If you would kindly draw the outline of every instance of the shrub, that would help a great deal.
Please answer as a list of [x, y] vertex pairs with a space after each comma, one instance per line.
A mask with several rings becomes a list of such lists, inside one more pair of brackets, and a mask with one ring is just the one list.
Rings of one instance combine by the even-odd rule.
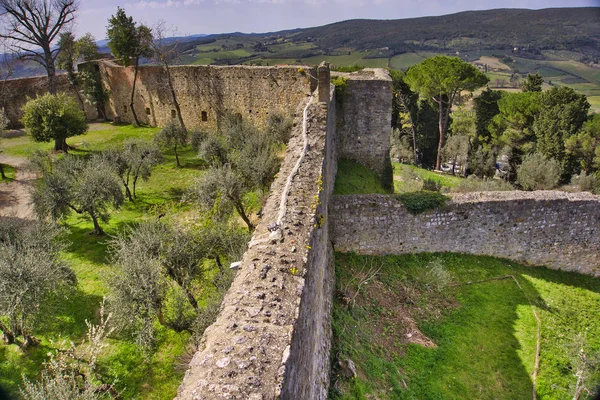
[[334, 78], [331, 79], [331, 83], [334, 84], [335, 88], [336, 99], [339, 103], [343, 101], [344, 90], [345, 91], [347, 84], [347, 78], [346, 78], [339, 76], [334, 79]]
[[442, 186], [439, 180], [438, 180], [437, 184], [434, 179], [428, 178], [423, 181], [423, 183], [422, 190], [427, 191], [431, 191], [438, 192], [441, 190]]
[[455, 192], [464, 193], [468, 192], [491, 191], [509, 191], [514, 190], [514, 187], [509, 183], [503, 180], [486, 178], [481, 179], [474, 175], [470, 175], [465, 179], [460, 181], [459, 185], [452, 189]]
[[428, 263], [418, 276], [418, 283], [426, 290], [439, 292], [449, 286], [452, 280], [451, 275], [445, 267], [443, 261], [440, 259], [434, 259]]
[[83, 112], [73, 98], [64, 93], [54, 94], [46, 94], [35, 99], [28, 99], [27, 103], [22, 109], [24, 114], [21, 121], [35, 142], [46, 142], [55, 141], [55, 150], [67, 150], [66, 138], [83, 134], [87, 131], [88, 125]]
[[432, 209], [443, 207], [448, 199], [448, 197], [436, 191], [421, 190], [416, 192], [404, 193], [397, 196], [397, 199], [402, 202], [409, 212], [416, 215]]
[[540, 152], [525, 156], [522, 164], [517, 169], [517, 179], [519, 184], [526, 190], [548, 190], [557, 187], [561, 176], [561, 169], [558, 161], [551, 159], [546, 159]]
[[334, 71], [340, 72], [344, 72], [348, 73], [360, 71], [364, 69], [366, 67], [358, 65], [354, 64], [356, 65], [348, 66], [344, 66], [333, 68]]
[[574, 175], [571, 180], [571, 184], [577, 186], [580, 191], [585, 191], [590, 192], [596, 194], [600, 193], [600, 177], [598, 173], [587, 175], [584, 171], [579, 175]]

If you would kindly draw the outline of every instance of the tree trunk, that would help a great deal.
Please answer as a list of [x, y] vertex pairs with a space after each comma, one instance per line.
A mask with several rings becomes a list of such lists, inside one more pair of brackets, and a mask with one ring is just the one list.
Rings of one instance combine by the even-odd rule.
[[164, 63], [167, 76], [168, 84], [171, 94], [176, 111], [179, 122], [183, 130], [187, 132], [187, 130], [183, 120], [181, 112], [180, 105], [178, 102], [175, 91], [173, 86], [171, 77], [169, 64], [166, 62]]
[[174, 151], [176, 158], [176, 163], [177, 167], [181, 167], [177, 151], [177, 145], [174, 146]]
[[99, 117], [103, 119], [105, 122], [107, 119], [104, 104], [100, 104], [99, 101], [96, 105], [97, 112]]
[[137, 198], [136, 189], [137, 182], [138, 178], [138, 176], [136, 175], [133, 180], [133, 197], [136, 198]]
[[251, 232], [255, 229], [255, 227], [251, 222], [246, 214], [246, 213], [242, 205], [237, 201], [235, 201], [235, 206], [236, 210], [240, 216], [247, 225], [250, 233]]
[[436, 165], [435, 169], [439, 171], [441, 167], [441, 159], [443, 143], [444, 135], [444, 129], [443, 118], [444, 120], [443, 111], [443, 104], [442, 97], [441, 94], [438, 102], [439, 106], [439, 139], [436, 160]]
[[198, 311], [199, 310], [199, 306], [196, 300], [191, 293], [187, 287], [185, 287], [181, 286], [184, 291], [189, 302], [194, 309], [194, 310]]
[[54, 151], [64, 151], [65, 153], [69, 153], [68, 152], [69, 147], [66, 142], [66, 138], [59, 137], [61, 138], [55, 138]]
[[[129, 201], [133, 202], [134, 200], [132, 196], [131, 190], [129, 188], [128, 184], [125, 184], [124, 182], [124, 184], [126, 195]], [[134, 184], [135, 185], [135, 181]], [[135, 186], [133, 187], [135, 188]]]
[[44, 60], [45, 64], [44, 66], [47, 72], [48, 80], [48, 89], [49, 93], [53, 95], [57, 93], [56, 72], [54, 61], [50, 48], [50, 43], [48, 43], [43, 46], [44, 56]]
[[0, 163], [0, 173], [1, 179], [7, 179], [7, 177], [6, 177], [3, 164]]
[[468, 141], [467, 151], [463, 167], [463, 177], [466, 177], [467, 175], [467, 171], [469, 164], [470, 159], [469, 158], [470, 153], [472, 149], [472, 145], [470, 139]]
[[4, 339], [4, 341], [7, 345], [16, 343], [15, 342], [15, 335], [1, 320], [0, 323], [0, 331], [2, 331]]
[[414, 153], [415, 165], [418, 163], [418, 159], [416, 143], [416, 131], [411, 117], [411, 130], [413, 142], [413, 149]]
[[139, 63], [139, 57], [137, 57], [136, 60], [134, 67], [134, 77], [131, 94], [130, 99], [130, 104], [129, 104], [134, 120], [135, 126], [140, 126], [140, 125], [134, 106], [134, 97], [136, 85], [138, 71]]
[[89, 213], [92, 218], [94, 226], [94, 230], [91, 233], [95, 235], [103, 235], [104, 233], [98, 222], [98, 219], [94, 212], [91, 212]]
[[222, 275], [223, 275], [225, 271], [220, 258], [219, 255], [215, 255], [215, 260], [221, 274]]

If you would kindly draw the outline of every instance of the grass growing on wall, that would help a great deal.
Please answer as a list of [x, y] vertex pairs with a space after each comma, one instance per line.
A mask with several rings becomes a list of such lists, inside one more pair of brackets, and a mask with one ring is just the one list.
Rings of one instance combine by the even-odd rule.
[[[531, 398], [537, 324], [532, 312], [532, 303], [541, 321], [541, 346], [537, 390], [537, 399], [571, 399], [575, 390], [577, 362], [582, 347], [573, 345], [582, 336], [587, 359], [598, 364], [600, 347], [600, 282], [593, 277], [536, 267], [528, 267], [503, 259], [447, 253], [373, 257], [337, 253], [336, 258], [336, 295], [333, 310], [333, 357], [349, 358], [355, 362], [358, 375], [355, 379], [343, 377], [339, 367], [334, 367], [329, 399], [526, 399]], [[592, 392], [600, 383], [600, 376], [597, 371], [591, 373], [586, 384]], [[518, 286], [509, 275], [513, 275], [522, 287]]]
[[448, 199], [448, 197], [436, 191], [421, 190], [421, 191], [402, 193], [395, 197], [403, 204], [410, 213], [415, 214], [419, 214], [429, 210], [431, 210], [443, 207]]
[[[111, 236], [122, 230], [129, 224], [156, 217], [157, 213], [167, 205], [176, 218], [185, 218], [191, 210], [191, 206], [180, 202], [183, 192], [201, 172], [204, 164], [190, 147], [179, 151], [182, 168], [176, 168], [175, 157], [172, 151], [164, 152], [165, 161], [154, 169], [149, 181], [137, 184], [138, 199], [133, 203], [126, 201], [121, 209], [113, 211], [109, 222], [101, 224], [108, 235], [99, 237], [87, 234], [93, 229], [92, 222], [84, 217], [73, 213], [63, 224], [68, 230], [67, 239], [70, 244], [62, 256], [75, 272], [78, 279], [78, 286], [68, 297], [54, 299], [51, 305], [52, 310], [34, 334], [42, 339], [42, 343], [24, 353], [15, 345], [7, 346], [0, 343], [0, 386], [17, 395], [22, 373], [30, 379], [36, 379], [49, 351], [53, 351], [61, 339], [78, 343], [86, 333], [85, 320], [96, 321], [98, 308], [103, 296], [107, 294], [106, 278], [112, 269], [108, 259], [107, 242]], [[117, 388], [121, 391], [123, 399], [173, 399], [183, 376], [183, 370], [175, 368], [179, 357], [184, 353], [189, 337], [187, 332], [178, 332], [159, 326], [157, 348], [148, 360], [127, 338], [117, 336], [108, 340], [110, 345], [99, 360], [99, 371], [110, 381], [113, 377], [118, 379]], [[113, 126], [109, 124], [93, 124], [88, 134], [67, 139], [70, 145], [77, 147], [73, 154], [86, 155], [133, 137], [151, 140], [158, 128], [134, 128], [130, 126]], [[37, 148], [49, 150], [53, 144], [31, 143], [26, 135], [2, 140], [3, 152], [24, 157]]]

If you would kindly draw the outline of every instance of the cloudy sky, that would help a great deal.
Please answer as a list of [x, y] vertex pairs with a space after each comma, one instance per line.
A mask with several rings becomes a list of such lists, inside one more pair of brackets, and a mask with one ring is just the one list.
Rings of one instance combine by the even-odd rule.
[[177, 28], [179, 35], [222, 33], [233, 32], [265, 32], [314, 26], [355, 18], [384, 19], [395, 19], [448, 14], [472, 9], [479, 10], [498, 8], [531, 8], [600, 6], [600, 0], [406, 0], [81, 0], [80, 12], [76, 29], [78, 36], [90, 31], [99, 40], [105, 38], [107, 19], [116, 12], [117, 6], [123, 7], [128, 15], [133, 16], [135, 20], [151, 26], [161, 19], [169, 25]]

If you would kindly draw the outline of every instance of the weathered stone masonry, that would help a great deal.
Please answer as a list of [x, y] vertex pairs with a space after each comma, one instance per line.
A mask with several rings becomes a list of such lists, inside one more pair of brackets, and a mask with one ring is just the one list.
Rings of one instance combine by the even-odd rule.
[[354, 160], [380, 173], [384, 170], [386, 161], [389, 163], [392, 105], [392, 80], [387, 71], [380, 69], [365, 69], [365, 70], [353, 73], [332, 73], [333, 76], [341, 76], [347, 79], [345, 87], [336, 103], [338, 108], [337, 123], [338, 137], [337, 144], [339, 157]]
[[[274, 113], [291, 114], [296, 108], [311, 92], [311, 85], [314, 86], [313, 71], [307, 67], [262, 67], [240, 66], [223, 67], [211, 66], [172, 66], [171, 71], [173, 84], [185, 124], [191, 128], [210, 130], [215, 129], [221, 116], [227, 112], [240, 115], [260, 126]], [[142, 66], [139, 70], [134, 99], [134, 106], [140, 122], [155, 126], [164, 126], [167, 122], [176, 118], [174, 103], [166, 82], [166, 75], [162, 67], [154, 66]], [[106, 106], [108, 119], [120, 119], [124, 122], [134, 122], [129, 108], [131, 89], [133, 82], [133, 68], [124, 68], [110, 62], [101, 62], [100, 67], [105, 83], [111, 94], [109, 102]]]
[[600, 197], [584, 193], [571, 194], [557, 191], [543, 192], [495, 192], [455, 195], [445, 208], [414, 216], [406, 211], [403, 205], [392, 196], [378, 195], [346, 196], [335, 196], [330, 206], [330, 214], [334, 247], [338, 251], [377, 255], [428, 252], [456, 252], [503, 257], [530, 264], [600, 276]]
[[179, 391], [178, 399], [325, 399], [327, 394], [331, 335], [330, 314], [334, 278], [331, 260], [332, 251], [328, 235], [328, 202], [335, 175], [334, 130], [328, 128], [335, 117], [332, 104], [315, 102], [307, 108], [309, 151], [288, 192], [287, 212], [281, 226], [282, 237], [273, 238], [268, 229], [277, 219], [282, 191], [303, 146], [301, 127], [301, 109], [297, 110], [296, 126], [288, 146], [285, 159], [264, 209], [264, 215], [254, 234], [249, 250], [245, 254], [235, 279], [223, 302], [220, 314], [216, 321], [204, 334], [199, 352], [194, 357]]

